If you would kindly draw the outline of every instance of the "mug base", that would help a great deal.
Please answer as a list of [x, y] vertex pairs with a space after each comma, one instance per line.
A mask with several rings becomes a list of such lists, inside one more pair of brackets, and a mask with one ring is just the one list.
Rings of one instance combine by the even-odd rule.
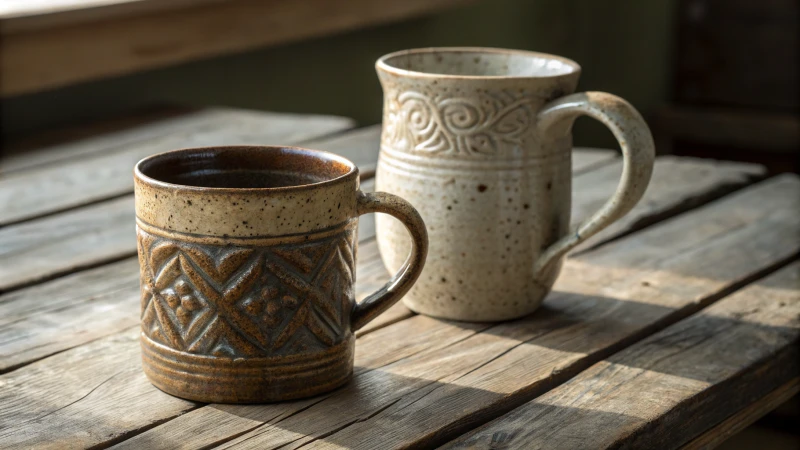
[[353, 370], [355, 338], [351, 333], [346, 340], [324, 352], [282, 356], [250, 358], [221, 358], [180, 352], [153, 341], [142, 333], [141, 341], [143, 370], [150, 382], [159, 389], [169, 394], [189, 400], [211, 403], [260, 403], [282, 401], [308, 397], [327, 392], [343, 385], [351, 379]]

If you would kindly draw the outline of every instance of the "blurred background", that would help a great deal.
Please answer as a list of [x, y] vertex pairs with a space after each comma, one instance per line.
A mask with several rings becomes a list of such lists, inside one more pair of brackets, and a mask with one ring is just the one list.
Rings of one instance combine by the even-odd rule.
[[[77, 122], [119, 115], [155, 105], [219, 105], [275, 111], [332, 114], [353, 117], [362, 125], [380, 122], [381, 92], [372, 64], [380, 55], [403, 48], [457, 45], [508, 47], [554, 53], [572, 58], [584, 67], [580, 89], [609, 91], [627, 99], [643, 113], [653, 129], [659, 152], [765, 163], [773, 172], [797, 171], [800, 128], [798, 117], [798, 2], [794, 0], [493, 0], [326, 1], [232, 0], [4, 0], [0, 2], [0, 92], [2, 96], [2, 136], [7, 139]], [[611, 134], [597, 123], [584, 118], [576, 124], [575, 143], [582, 146], [615, 147]]]
[[[366, 125], [380, 122], [382, 94], [373, 68], [376, 58], [397, 49], [431, 46], [483, 46], [516, 48], [559, 54], [576, 60], [584, 69], [579, 89], [608, 91], [626, 98], [642, 112], [653, 130], [659, 152], [766, 164], [771, 172], [800, 171], [800, 108], [798, 104], [798, 0], [313, 0], [0, 0], [0, 135], [4, 142], [64, 127], [131, 114], [161, 105], [196, 106], [217, 105], [273, 111], [343, 115]], [[797, 398], [724, 444], [723, 448], [797, 448]], [[617, 147], [610, 133], [596, 122], [584, 118], [575, 125], [576, 146]]]

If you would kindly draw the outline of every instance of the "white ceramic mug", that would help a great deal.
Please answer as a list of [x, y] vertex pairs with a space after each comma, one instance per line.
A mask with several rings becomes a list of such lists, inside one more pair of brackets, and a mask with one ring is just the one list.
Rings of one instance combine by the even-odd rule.
[[[473, 321], [499, 321], [527, 315], [535, 310], [552, 287], [566, 252], [626, 214], [641, 199], [651, 176], [654, 159], [653, 139], [642, 117], [627, 101], [610, 94], [598, 92], [574, 93], [581, 70], [577, 63], [562, 57], [525, 51], [481, 48], [434, 48], [401, 51], [381, 57], [375, 65], [385, 94], [381, 148], [377, 171], [377, 189], [401, 196], [416, 206], [428, 226], [431, 247], [424, 273], [403, 300], [412, 311], [443, 318]], [[593, 117], [610, 128], [622, 148], [624, 169], [617, 191], [599, 211], [575, 228], [570, 228], [572, 124], [581, 115]], [[401, 224], [380, 214], [376, 219], [378, 244], [384, 263], [393, 272], [404, 263], [410, 243]]]

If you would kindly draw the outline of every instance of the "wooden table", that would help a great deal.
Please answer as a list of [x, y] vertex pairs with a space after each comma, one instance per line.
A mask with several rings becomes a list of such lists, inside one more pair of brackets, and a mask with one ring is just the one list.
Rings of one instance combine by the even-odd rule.
[[[419, 447], [602, 448], [611, 446], [641, 448], [712, 447], [798, 392], [800, 317], [800, 213], [800, 178], [792, 174], [768, 178], [760, 166], [672, 157], [658, 158], [650, 189], [636, 210], [571, 255], [553, 292], [538, 313], [518, 321], [491, 325], [447, 322], [416, 315], [398, 304], [359, 334], [353, 382], [334, 392], [307, 400], [263, 405], [206, 405], [175, 398], [155, 389], [141, 372], [138, 337], [139, 288], [134, 231], [131, 167], [142, 156], [178, 147], [235, 143], [287, 143], [337, 151], [360, 164], [364, 187], [369, 190], [377, 154], [379, 127], [353, 129], [353, 122], [345, 118], [208, 109], [113, 121], [21, 142], [0, 161], [0, 374], [0, 448], [174, 448]], [[574, 152], [574, 215], [577, 220], [594, 211], [615, 187], [622, 167], [615, 151], [579, 149]], [[361, 223], [358, 271], [360, 297], [386, 280], [369, 218]]]

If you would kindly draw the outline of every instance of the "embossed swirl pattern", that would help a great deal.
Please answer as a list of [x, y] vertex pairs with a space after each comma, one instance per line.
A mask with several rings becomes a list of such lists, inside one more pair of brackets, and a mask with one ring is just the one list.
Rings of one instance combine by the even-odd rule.
[[504, 152], [514, 146], [519, 145], [526, 134], [532, 133], [533, 111], [531, 105], [535, 99], [527, 96], [519, 97], [507, 91], [483, 92], [467, 97], [449, 97], [439, 96], [432, 98], [417, 91], [403, 91], [388, 99], [384, 123], [383, 144], [395, 150], [424, 152], [436, 154], [481, 155], [492, 155]]

